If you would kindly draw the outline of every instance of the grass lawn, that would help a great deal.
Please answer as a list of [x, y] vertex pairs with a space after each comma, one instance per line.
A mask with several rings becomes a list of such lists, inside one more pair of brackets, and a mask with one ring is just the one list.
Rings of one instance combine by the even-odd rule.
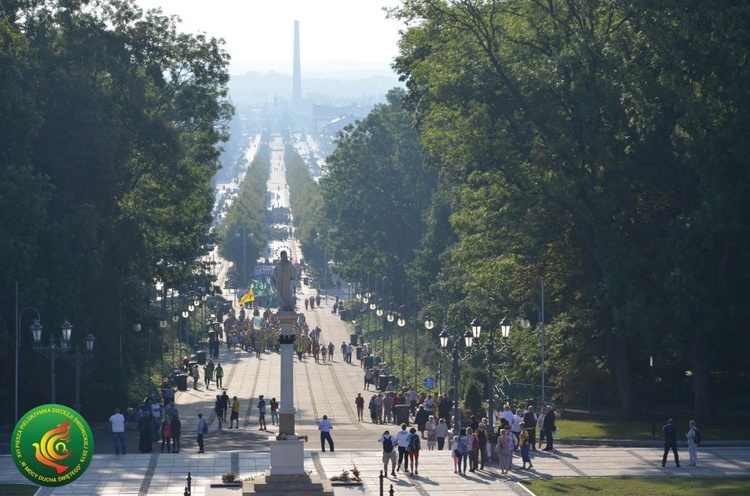
[[745, 477], [737, 478], [660, 477], [658, 478], [581, 478], [547, 479], [528, 481], [522, 481], [523, 485], [538, 496], [581, 495], [616, 496], [703, 496], [707, 495], [716, 496], [735, 496], [741, 494], [746, 494], [750, 483], [750, 478]]
[[33, 485], [21, 484], [0, 484], [0, 496], [33, 496], [39, 488]]
[[[571, 420], [561, 419], [556, 422], [559, 430], [558, 436], [562, 439], [620, 439], [649, 440], [653, 439], [651, 421], [636, 422], [613, 419], [609, 420]], [[720, 440], [750, 440], [750, 423], [737, 421], [727, 423], [723, 422], [710, 424], [705, 426], [698, 425], [703, 441]], [[688, 429], [687, 420], [683, 421], [676, 421], [678, 432], [678, 439], [683, 439]], [[657, 439], [661, 440], [661, 430], [665, 420], [657, 422], [656, 430]]]

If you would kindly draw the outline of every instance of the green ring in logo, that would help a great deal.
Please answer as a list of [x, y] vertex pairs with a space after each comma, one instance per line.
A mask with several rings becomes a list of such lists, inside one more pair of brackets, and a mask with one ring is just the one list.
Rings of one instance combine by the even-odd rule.
[[44, 486], [63, 486], [77, 479], [83, 474], [93, 458], [94, 441], [91, 429], [85, 419], [76, 411], [66, 406], [57, 404], [46, 404], [33, 408], [21, 417], [15, 427], [11, 441], [11, 452], [16, 467], [27, 479], [36, 484]]

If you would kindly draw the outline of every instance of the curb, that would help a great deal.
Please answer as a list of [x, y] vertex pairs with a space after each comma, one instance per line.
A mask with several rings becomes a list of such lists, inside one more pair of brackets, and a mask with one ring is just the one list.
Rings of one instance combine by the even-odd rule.
[[[601, 439], [555, 439], [555, 444], [566, 446], [600, 446], [623, 447], [642, 447], [663, 448], [664, 444], [662, 439], [650, 440], [637, 440]], [[700, 445], [701, 449], [708, 447], [713, 448], [720, 447], [743, 448], [750, 447], [750, 440], [720, 440], [716, 441], [703, 441]], [[680, 445], [687, 445], [686, 441], [677, 444]]]

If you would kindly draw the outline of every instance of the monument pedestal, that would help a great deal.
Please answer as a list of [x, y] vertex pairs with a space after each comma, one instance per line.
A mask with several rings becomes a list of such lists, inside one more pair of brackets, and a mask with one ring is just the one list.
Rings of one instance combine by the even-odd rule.
[[272, 476], [283, 475], [305, 475], [304, 464], [304, 441], [297, 439], [291, 439], [287, 438], [286, 440], [279, 440], [273, 439], [270, 443], [270, 461], [271, 467], [268, 473]]
[[333, 496], [334, 492], [330, 481], [323, 479], [316, 475], [308, 475], [310, 474], [299, 475], [277, 476], [267, 474], [256, 477], [253, 481], [243, 481], [242, 496], [256, 495], [281, 496]]

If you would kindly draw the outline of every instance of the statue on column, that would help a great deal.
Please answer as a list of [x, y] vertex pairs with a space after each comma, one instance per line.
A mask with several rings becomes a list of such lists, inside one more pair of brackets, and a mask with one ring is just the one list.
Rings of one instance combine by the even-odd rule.
[[279, 301], [279, 311], [295, 311], [295, 302], [293, 292], [292, 283], [296, 277], [296, 271], [293, 265], [289, 260], [286, 251], [281, 251], [280, 255], [281, 259], [275, 266], [270, 280], [276, 291]]

